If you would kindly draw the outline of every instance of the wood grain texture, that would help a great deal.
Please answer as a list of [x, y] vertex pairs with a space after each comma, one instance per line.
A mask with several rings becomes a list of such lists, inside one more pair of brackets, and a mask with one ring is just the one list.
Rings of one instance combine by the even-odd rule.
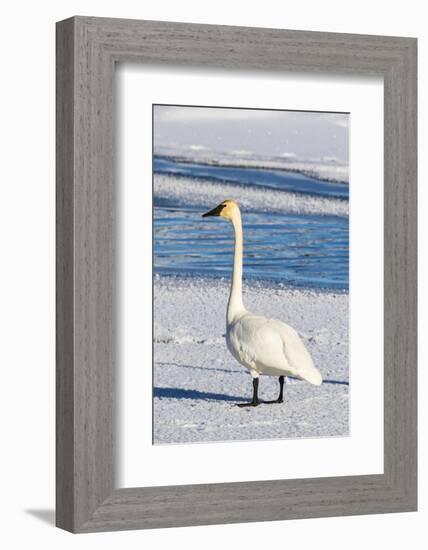
[[73, 227], [74, 221], [73, 214], [74, 188], [73, 183], [74, 135], [74, 124], [73, 93], [74, 85], [73, 24], [62, 25], [56, 37], [57, 72], [56, 77], [57, 106], [56, 113], [56, 273], [56, 448], [56, 511], [57, 525], [69, 530], [73, 528], [74, 492], [73, 482], [74, 462], [73, 452], [74, 446], [73, 428], [74, 406], [74, 385], [73, 381], [74, 365], [73, 339], [74, 329], [73, 300], [74, 291], [73, 270], [74, 260]]
[[[57, 526], [75, 532], [166, 527], [417, 510], [416, 394], [416, 39], [408, 38], [341, 34], [143, 21], [77, 17], [57, 23]], [[113, 104], [115, 62], [129, 62], [240, 71], [298, 72], [334, 72], [340, 74], [377, 74], [384, 77], [385, 103], [384, 147], [385, 151], [385, 310], [384, 325], [385, 347], [385, 414], [384, 437], [385, 463], [383, 475], [123, 489], [114, 489], [115, 425], [114, 418], [115, 316], [115, 214]]]

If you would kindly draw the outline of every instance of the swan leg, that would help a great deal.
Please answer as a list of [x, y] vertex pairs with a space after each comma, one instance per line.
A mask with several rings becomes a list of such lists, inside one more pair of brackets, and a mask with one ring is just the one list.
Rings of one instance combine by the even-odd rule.
[[279, 396], [277, 402], [279, 403], [283, 403], [283, 393], [284, 381], [284, 377], [282, 374], [280, 377], [279, 375], [280, 391]]
[[262, 401], [262, 402], [266, 404], [283, 403], [283, 393], [284, 381], [284, 377], [282, 374], [280, 377], [279, 375], [280, 392], [278, 397], [276, 400]]
[[259, 400], [258, 395], [259, 378], [255, 377], [254, 379], [253, 377], [253, 397], [251, 402], [245, 403], [240, 403], [236, 404], [240, 407], [254, 406], [252, 407], [254, 407], [259, 405], [261, 401]]

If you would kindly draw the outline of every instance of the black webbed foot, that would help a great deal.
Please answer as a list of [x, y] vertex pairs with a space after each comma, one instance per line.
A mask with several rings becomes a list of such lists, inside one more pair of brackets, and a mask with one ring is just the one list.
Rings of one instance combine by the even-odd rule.
[[261, 403], [266, 404], [280, 404], [284, 402], [283, 399], [278, 399], [280, 398], [273, 400], [265, 400], [261, 401]]
[[235, 404], [240, 408], [247, 407], [255, 407], [261, 404], [280, 404], [284, 402], [283, 397], [284, 376], [279, 376], [280, 392], [278, 398], [274, 400], [262, 400], [258, 398], [258, 391], [259, 379], [254, 377], [253, 382], [253, 398], [251, 402], [239, 403]]
[[246, 407], [255, 407], [262, 403], [261, 399], [256, 401], [254, 401], [243, 403], [237, 403], [236, 405], [241, 408]]
[[253, 378], [253, 397], [251, 402], [242, 403], [238, 403], [237, 406], [242, 408], [243, 407], [250, 407], [248, 406], [254, 407], [258, 406], [261, 402], [258, 397], [258, 391], [259, 379], [257, 378]]

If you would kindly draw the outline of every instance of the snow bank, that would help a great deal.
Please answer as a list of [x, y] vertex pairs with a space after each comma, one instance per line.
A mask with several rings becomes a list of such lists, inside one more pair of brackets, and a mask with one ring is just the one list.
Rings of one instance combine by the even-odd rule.
[[220, 165], [226, 167], [237, 167], [292, 171], [326, 181], [345, 183], [349, 183], [349, 165], [331, 157], [327, 157], [316, 159], [302, 159], [291, 153], [285, 154], [279, 157], [265, 157], [246, 151], [216, 152], [204, 148], [196, 149], [194, 145], [188, 149], [184, 148], [175, 148], [157, 146], [154, 154], [180, 162], [186, 162], [210, 165]]
[[226, 182], [217, 182], [200, 179], [160, 174], [154, 174], [154, 189], [156, 198], [169, 200], [179, 205], [196, 206], [216, 204], [228, 198], [232, 198], [248, 211], [269, 212], [293, 214], [331, 215], [348, 217], [348, 208], [349, 204], [347, 200], [334, 199], [270, 189], [250, 187], [246, 187]]

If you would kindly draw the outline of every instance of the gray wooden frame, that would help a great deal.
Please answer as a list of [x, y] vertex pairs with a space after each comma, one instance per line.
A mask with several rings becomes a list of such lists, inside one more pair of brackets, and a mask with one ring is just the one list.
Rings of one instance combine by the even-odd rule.
[[[416, 110], [416, 39], [410, 38], [341, 34], [82, 17], [75, 17], [57, 23], [57, 487], [57, 526], [73, 532], [82, 532], [258, 521], [376, 513], [413, 511], [417, 508], [416, 247]], [[114, 487], [114, 464], [115, 266], [114, 262], [115, 240], [114, 136], [114, 70], [116, 61], [257, 71], [335, 72], [341, 74], [382, 75], [384, 80], [384, 205], [385, 234], [384, 391], [384, 474], [377, 475], [120, 489]]]

